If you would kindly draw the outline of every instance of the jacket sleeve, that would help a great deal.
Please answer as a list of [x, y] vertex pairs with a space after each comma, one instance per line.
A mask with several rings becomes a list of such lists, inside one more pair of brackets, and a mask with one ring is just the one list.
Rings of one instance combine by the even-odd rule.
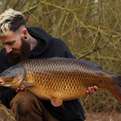
[[1, 50], [0, 53], [0, 73], [8, 67], [7, 60], [6, 58], [3, 50]]
[[[7, 107], [10, 108], [10, 105], [9, 104], [11, 99], [12, 99], [16, 92], [12, 89], [8, 87], [4, 87], [0, 86], [0, 100], [2, 103], [3, 104]], [[0, 51], [0, 73], [9, 67], [9, 65], [7, 61], [7, 59], [3, 52], [4, 51]]]

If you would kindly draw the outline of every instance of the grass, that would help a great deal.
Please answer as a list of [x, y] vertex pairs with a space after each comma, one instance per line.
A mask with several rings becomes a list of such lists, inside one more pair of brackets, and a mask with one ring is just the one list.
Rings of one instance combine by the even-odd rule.
[[110, 112], [104, 113], [106, 112], [103, 112], [99, 113], [87, 113], [86, 116], [86, 121], [121, 121], [121, 113], [114, 112]]

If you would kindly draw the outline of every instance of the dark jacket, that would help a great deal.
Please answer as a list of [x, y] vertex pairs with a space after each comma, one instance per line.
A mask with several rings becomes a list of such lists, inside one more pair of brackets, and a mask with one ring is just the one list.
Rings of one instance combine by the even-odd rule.
[[[30, 52], [29, 58], [44, 58], [57, 57], [61, 57], [72, 58], [74, 57], [66, 46], [63, 41], [56, 39], [49, 35], [43, 30], [39, 28], [28, 28], [28, 30], [31, 36], [33, 36], [36, 40], [37, 38], [38, 44], [35, 48], [35, 49]], [[44, 101], [43, 104], [50, 113], [55, 117], [61, 121], [84, 121], [85, 117], [84, 116], [84, 111], [81, 105], [79, 100], [71, 100], [73, 101], [64, 102], [64, 106], [63, 108], [61, 107], [56, 108], [51, 105], [49, 101]], [[0, 98], [3, 104], [9, 107], [9, 104], [12, 98], [16, 95], [15, 91], [9, 88], [5, 87], [0, 87]], [[0, 53], [0, 72], [1, 72], [5, 69], [13, 65], [9, 62], [4, 50], [3, 49]]]

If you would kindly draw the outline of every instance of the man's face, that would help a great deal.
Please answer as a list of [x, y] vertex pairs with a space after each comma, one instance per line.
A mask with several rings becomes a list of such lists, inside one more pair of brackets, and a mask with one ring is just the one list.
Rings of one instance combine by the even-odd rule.
[[25, 38], [25, 36], [18, 32], [19, 33], [14, 32], [10, 32], [9, 34], [2, 37], [0, 37], [0, 41], [2, 42], [3, 46], [5, 49], [5, 50], [10, 62], [12, 63], [16, 63], [26, 58], [27, 57], [30, 50], [30, 45]]

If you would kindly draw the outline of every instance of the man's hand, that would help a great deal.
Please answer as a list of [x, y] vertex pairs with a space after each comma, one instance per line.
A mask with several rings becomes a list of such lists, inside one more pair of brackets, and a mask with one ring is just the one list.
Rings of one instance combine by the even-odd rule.
[[33, 87], [33, 83], [28, 83], [30, 82], [23, 81], [21, 85], [16, 89], [16, 92], [25, 91], [25, 89], [29, 87]]
[[16, 90], [17, 93], [25, 90], [25, 88], [23, 87], [18, 87]]
[[98, 88], [95, 84], [94, 86], [88, 87], [86, 91], [86, 94], [91, 94], [95, 93], [98, 89]]

